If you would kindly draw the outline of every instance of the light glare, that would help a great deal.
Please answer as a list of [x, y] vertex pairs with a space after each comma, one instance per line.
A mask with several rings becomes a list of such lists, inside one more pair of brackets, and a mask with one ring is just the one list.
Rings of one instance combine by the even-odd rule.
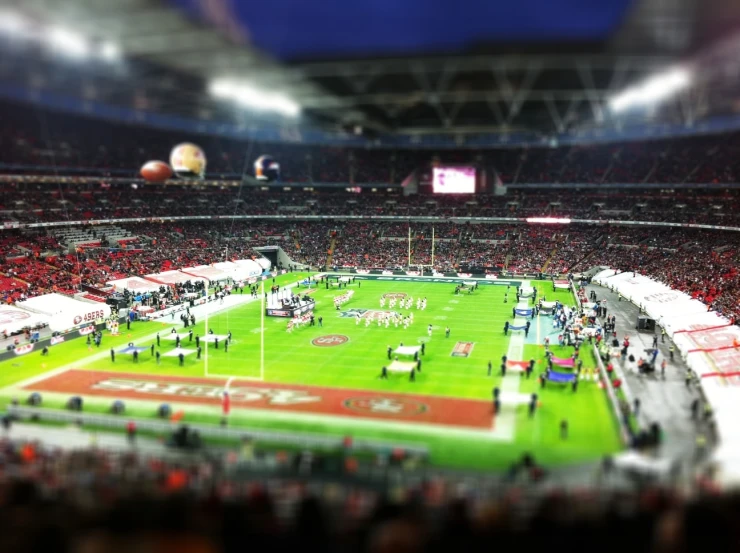
[[652, 104], [656, 104], [666, 99], [690, 85], [691, 81], [691, 73], [686, 68], [675, 68], [664, 73], [651, 77], [642, 83], [626, 90], [610, 99], [609, 104], [610, 109], [615, 112], [623, 111], [640, 106], [644, 107]]
[[88, 56], [90, 52], [90, 48], [88, 43], [82, 36], [62, 28], [57, 28], [50, 31], [48, 38], [49, 44], [61, 53], [69, 55], [78, 58], [83, 58]]
[[100, 54], [103, 59], [107, 61], [113, 62], [119, 60], [121, 57], [121, 51], [119, 47], [115, 44], [111, 42], [106, 42], [101, 45]]
[[212, 95], [217, 98], [232, 101], [246, 108], [277, 112], [287, 116], [296, 117], [300, 112], [300, 107], [294, 102], [286, 97], [253, 88], [247, 85], [241, 85], [229, 80], [216, 80], [211, 82], [209, 90]]

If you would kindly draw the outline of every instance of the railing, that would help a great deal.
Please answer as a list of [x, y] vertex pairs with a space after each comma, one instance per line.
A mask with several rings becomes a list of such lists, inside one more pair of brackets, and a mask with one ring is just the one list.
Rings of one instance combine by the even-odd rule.
[[[529, 224], [527, 218], [517, 217], [510, 217], [406, 216], [374, 215], [295, 215], [276, 214], [272, 215], [203, 215], [150, 217], [107, 219], [96, 219], [72, 221], [60, 221], [37, 223], [21, 223], [14, 221], [0, 221], [0, 229], [45, 228], [117, 224], [125, 224], [145, 222], [161, 223], [179, 221], [216, 221], [239, 220], [264, 220], [329, 221], [366, 221], [435, 222], [444, 221], [456, 223], [489, 224]], [[569, 224], [578, 224], [604, 226], [632, 226], [670, 228], [683, 228], [740, 232], [740, 227], [682, 223], [596, 219], [569, 219]]]
[[[599, 371], [600, 377], [605, 384], [604, 388], [619, 426], [621, 440], [624, 445], [630, 444], [630, 437], [631, 433], [622, 414], [622, 410], [611, 381], [604, 365], [602, 361], [597, 347], [593, 343], [593, 353], [596, 360]], [[580, 309], [581, 303], [575, 286], [571, 280], [570, 287], [576, 302], [576, 306]], [[624, 381], [622, 378], [622, 386], [624, 386]]]
[[[343, 447], [344, 437], [284, 432], [267, 431], [205, 424], [186, 424], [191, 431], [198, 431], [203, 439], [224, 439], [238, 441], [248, 438], [255, 441], [289, 445], [310, 448], [338, 449]], [[125, 415], [109, 415], [51, 409], [41, 407], [11, 406], [7, 410], [9, 414], [22, 419], [34, 419], [72, 424], [76, 423], [115, 430], [125, 430], [132, 417]], [[427, 457], [429, 452], [427, 447], [413, 444], [353, 438], [352, 443], [353, 450], [377, 453], [385, 453], [399, 448], [409, 454]], [[136, 418], [137, 429], [141, 431], [170, 434], [185, 423], [174, 424], [168, 421]]]

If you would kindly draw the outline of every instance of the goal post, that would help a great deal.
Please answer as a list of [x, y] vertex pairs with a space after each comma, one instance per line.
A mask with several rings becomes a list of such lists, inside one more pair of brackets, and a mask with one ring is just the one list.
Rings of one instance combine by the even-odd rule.
[[[204, 373], [206, 378], [220, 378], [224, 379], [235, 378], [242, 380], [264, 381], [265, 367], [265, 311], [266, 307], [265, 302], [265, 280], [261, 280], [261, 284], [259, 305], [260, 313], [260, 321], [259, 332], [260, 336], [259, 353], [259, 375], [224, 374], [218, 372], [214, 372], [209, 369], [209, 345], [208, 341], [204, 341]], [[208, 335], [209, 329], [209, 311], [211, 310], [206, 309], [205, 322], [205, 335]]]

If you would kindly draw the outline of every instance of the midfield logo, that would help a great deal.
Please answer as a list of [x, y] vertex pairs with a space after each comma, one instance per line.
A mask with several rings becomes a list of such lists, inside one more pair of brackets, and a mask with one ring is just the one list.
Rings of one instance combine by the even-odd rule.
[[354, 411], [368, 414], [396, 416], [405, 416], [423, 414], [428, 410], [428, 406], [418, 401], [411, 399], [397, 399], [378, 397], [362, 397], [346, 399], [343, 403], [345, 407]]
[[340, 317], [345, 318], [355, 318], [359, 315], [363, 319], [377, 320], [389, 315], [398, 315], [398, 313], [394, 311], [374, 310], [355, 308], [340, 312]]

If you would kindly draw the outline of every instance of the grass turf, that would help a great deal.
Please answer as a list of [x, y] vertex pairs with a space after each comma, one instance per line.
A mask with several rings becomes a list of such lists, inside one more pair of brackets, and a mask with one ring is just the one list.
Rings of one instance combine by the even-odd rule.
[[[341, 309], [379, 309], [379, 298], [386, 293], [404, 293], [429, 300], [426, 311], [412, 310], [416, 320], [409, 329], [356, 325], [353, 318], [340, 316], [331, 302], [338, 290], [319, 288], [312, 295], [317, 301], [316, 315], [324, 316], [323, 328], [309, 327], [286, 333], [286, 319], [265, 318], [265, 382], [269, 382], [490, 400], [492, 388], [501, 384], [499, 368], [501, 356], [508, 353], [510, 339], [501, 331], [516, 302], [512, 286], [508, 303], [504, 303], [505, 286], [481, 286], [471, 295], [454, 296], [452, 283], [381, 280], [366, 280], [356, 290], [353, 299]], [[528, 451], [545, 464], [561, 464], [591, 460], [620, 449], [617, 428], [604, 393], [594, 382], [582, 382], [574, 395], [569, 386], [550, 386], [540, 391], [536, 378], [519, 382], [519, 392], [539, 393], [542, 406], [531, 420], [524, 405], [517, 409], [515, 437], [510, 443], [457, 435], [454, 431], [432, 432], [425, 428], [375, 428], [354, 424], [352, 419], [338, 417], [327, 423], [299, 417], [279, 418], [255, 414], [244, 408], [233, 411], [229, 421], [232, 426], [356, 436], [427, 444], [434, 465], [481, 469], [503, 468]], [[107, 356], [95, 359], [82, 339], [53, 347], [48, 359], [32, 354], [7, 363], [0, 375], [0, 384], [6, 389], [0, 398], [6, 401], [17, 392], [11, 384], [58, 367], [72, 364], [87, 369], [204, 377], [205, 361], [189, 357], [181, 368], [175, 358], [163, 358], [159, 367], [147, 352], [136, 365], [120, 358], [112, 364]], [[208, 373], [240, 377], [259, 377], [260, 324], [259, 303], [250, 303], [210, 317], [209, 326], [216, 334], [232, 332], [234, 341], [228, 353], [209, 349]], [[392, 375], [387, 381], [376, 378], [386, 359], [386, 346], [411, 345], [426, 337], [427, 324], [434, 325], [433, 336], [426, 346], [423, 370], [413, 384], [403, 375]], [[140, 345], [150, 345], [143, 338], [172, 327], [170, 321], [133, 324], [130, 332], [118, 337], [105, 336], [101, 352], [133, 341]], [[555, 344], [550, 316], [537, 319], [525, 342], [523, 359], [543, 358], [542, 342], [547, 334]], [[187, 421], [218, 423], [219, 408], [185, 408]], [[320, 348], [310, 344], [314, 338], [328, 334], [344, 334], [351, 340], [338, 347]], [[550, 282], [535, 282], [541, 295], [573, 304], [572, 295], [566, 291], [553, 291]], [[155, 403], [129, 402], [128, 415], [147, 417], [155, 416]], [[469, 358], [452, 357], [450, 353], [457, 340], [476, 343]], [[101, 398], [86, 399], [86, 410], [106, 411], [111, 401]], [[560, 439], [559, 423], [567, 418], [571, 432], [567, 440]], [[294, 282], [303, 276], [295, 273], [278, 278], [281, 283]], [[44, 403], [49, 407], [62, 407], [62, 397], [52, 398]], [[586, 368], [596, 365], [589, 352], [583, 357]], [[205, 335], [205, 321], [199, 321], [194, 332]], [[487, 376], [487, 361], [492, 360], [495, 374]], [[174, 347], [174, 343], [162, 341], [162, 350]], [[451, 328], [451, 338], [444, 338], [445, 325]], [[570, 353], [555, 347], [555, 354], [565, 356]]]

